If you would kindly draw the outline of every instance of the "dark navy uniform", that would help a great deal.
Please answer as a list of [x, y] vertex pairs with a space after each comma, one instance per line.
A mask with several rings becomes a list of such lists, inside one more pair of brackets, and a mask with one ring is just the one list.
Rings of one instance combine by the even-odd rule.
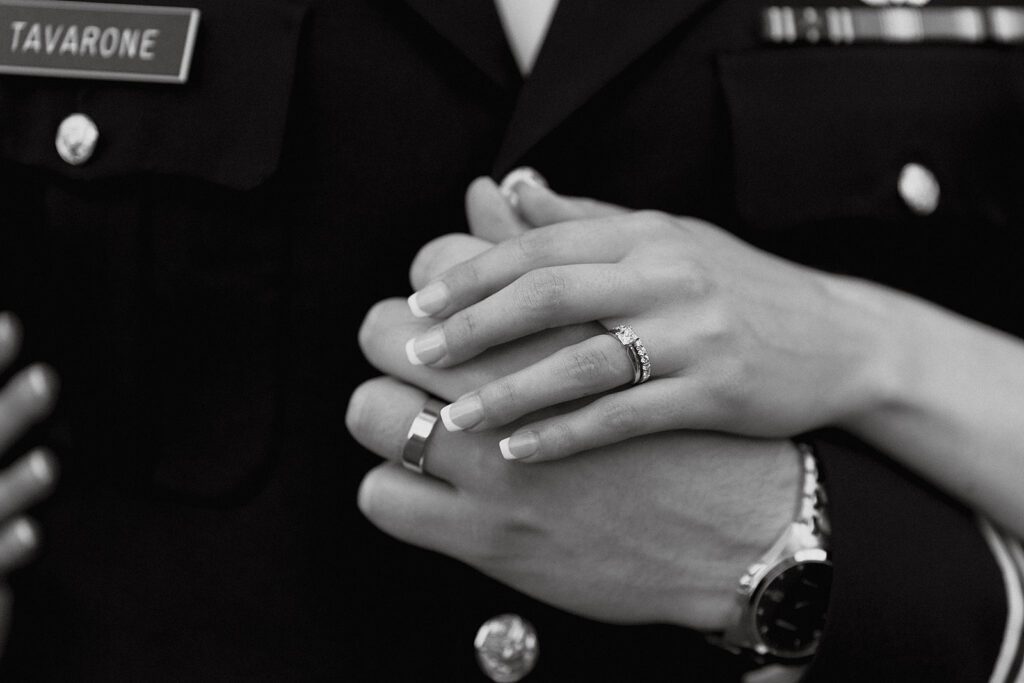
[[[48, 438], [63, 462], [63, 485], [40, 513], [47, 545], [36, 563], [16, 577], [13, 633], [0, 669], [3, 680], [482, 680], [471, 649], [477, 626], [499, 612], [518, 612], [536, 625], [543, 653], [530, 680], [731, 680], [742, 666], [681, 628], [604, 626], [540, 605], [448, 559], [403, 546], [372, 529], [355, 508], [355, 487], [376, 458], [354, 444], [342, 425], [348, 394], [372, 373], [357, 348], [356, 327], [373, 301], [408, 292], [407, 268], [418, 248], [435, 235], [465, 229], [462, 194], [473, 177], [533, 165], [561, 192], [707, 219], [787, 258], [892, 284], [1014, 333], [1024, 331], [1019, 292], [1024, 144], [1024, 62], [1019, 48], [987, 42], [773, 42], [764, 36], [765, 4], [752, 0], [562, 0], [529, 82], [519, 77], [491, 0], [195, 0], [202, 16], [186, 85], [7, 75], [0, 79], [0, 305], [24, 317], [30, 355], [51, 361], [63, 377], [63, 398]], [[986, 681], [1002, 642], [1007, 613], [1004, 579], [970, 512], [839, 433], [816, 439], [829, 488], [836, 570], [828, 630], [811, 676], [816, 680]], [[72, 165], [54, 147], [60, 124], [75, 112], [87, 115], [98, 132], [87, 160]]]

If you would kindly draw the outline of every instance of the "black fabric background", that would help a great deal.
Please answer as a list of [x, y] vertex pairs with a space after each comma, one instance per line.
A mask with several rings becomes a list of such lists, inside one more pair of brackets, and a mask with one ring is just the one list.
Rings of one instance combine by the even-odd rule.
[[[471, 652], [476, 627], [494, 614], [517, 611], [538, 626], [543, 654], [532, 680], [732, 680], [740, 666], [681, 628], [601, 626], [543, 606], [444, 558], [402, 546], [372, 529], [355, 508], [355, 487], [376, 458], [354, 445], [342, 424], [348, 394], [373, 372], [361, 359], [354, 334], [366, 309], [379, 298], [408, 294], [407, 268], [417, 248], [435, 235], [466, 229], [461, 196], [472, 178], [535, 165], [560, 192], [702, 217], [790, 258], [895, 284], [1012, 331], [1021, 332], [1015, 257], [1019, 253], [1021, 128], [1019, 52], [978, 46], [764, 49], [755, 40], [760, 4], [750, 1], [616, 3], [609, 0], [563, 0], [530, 86], [522, 87], [490, 2], [201, 0], [202, 22], [191, 81], [183, 87], [0, 77], [0, 306], [19, 312], [28, 330], [25, 359], [49, 359], [64, 378], [62, 404], [47, 434], [65, 469], [60, 491], [39, 513], [48, 542], [36, 564], [16, 576], [14, 630], [0, 673], [4, 680], [482, 680]], [[814, 680], [980, 680], [992, 665], [1005, 616], [1003, 584], [970, 516], [921, 483], [833, 436], [820, 442], [832, 492], [838, 565], [833, 615]], [[82, 168], [67, 167], [53, 151], [53, 133], [64, 116], [79, 109], [93, 117], [102, 133], [95, 157]], [[923, 220], [901, 205], [894, 179], [908, 160], [927, 164], [943, 184], [940, 210]]]

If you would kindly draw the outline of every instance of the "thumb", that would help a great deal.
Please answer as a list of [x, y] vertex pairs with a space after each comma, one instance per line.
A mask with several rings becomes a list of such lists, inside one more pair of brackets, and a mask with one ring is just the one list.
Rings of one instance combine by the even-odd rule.
[[465, 204], [467, 219], [471, 234], [493, 243], [498, 243], [521, 234], [530, 228], [519, 216], [493, 180], [485, 176], [472, 181], [466, 193]]
[[532, 169], [526, 168], [518, 168], [509, 173], [502, 182], [500, 190], [510, 206], [514, 208], [521, 222], [531, 228], [575, 220], [602, 218], [626, 213], [627, 209], [611, 204], [587, 198], [568, 197], [560, 195], [551, 190], [542, 176]]

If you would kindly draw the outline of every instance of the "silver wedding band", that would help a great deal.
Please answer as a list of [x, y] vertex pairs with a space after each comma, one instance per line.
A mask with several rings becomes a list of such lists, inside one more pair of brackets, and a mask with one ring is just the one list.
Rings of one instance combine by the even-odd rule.
[[440, 400], [430, 398], [414, 419], [409, 429], [403, 449], [402, 456], [402, 464], [405, 468], [418, 474], [424, 474], [424, 466], [427, 442], [431, 435], [439, 419], [440, 411], [445, 404]]
[[608, 333], [619, 341], [625, 349], [632, 365], [633, 371], [632, 386], [641, 384], [649, 380], [651, 376], [651, 364], [646, 348], [631, 326], [627, 325], [620, 325], [609, 330]]

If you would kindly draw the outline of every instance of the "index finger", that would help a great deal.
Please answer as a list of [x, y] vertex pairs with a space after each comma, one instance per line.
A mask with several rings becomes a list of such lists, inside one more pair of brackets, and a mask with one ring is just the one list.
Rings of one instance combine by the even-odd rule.
[[543, 267], [576, 264], [618, 262], [628, 253], [638, 237], [630, 228], [642, 225], [630, 215], [564, 223], [535, 229], [503, 242], [469, 260], [453, 266], [410, 298], [418, 306], [412, 310], [419, 316], [445, 317], [507, 286], [529, 271]]

